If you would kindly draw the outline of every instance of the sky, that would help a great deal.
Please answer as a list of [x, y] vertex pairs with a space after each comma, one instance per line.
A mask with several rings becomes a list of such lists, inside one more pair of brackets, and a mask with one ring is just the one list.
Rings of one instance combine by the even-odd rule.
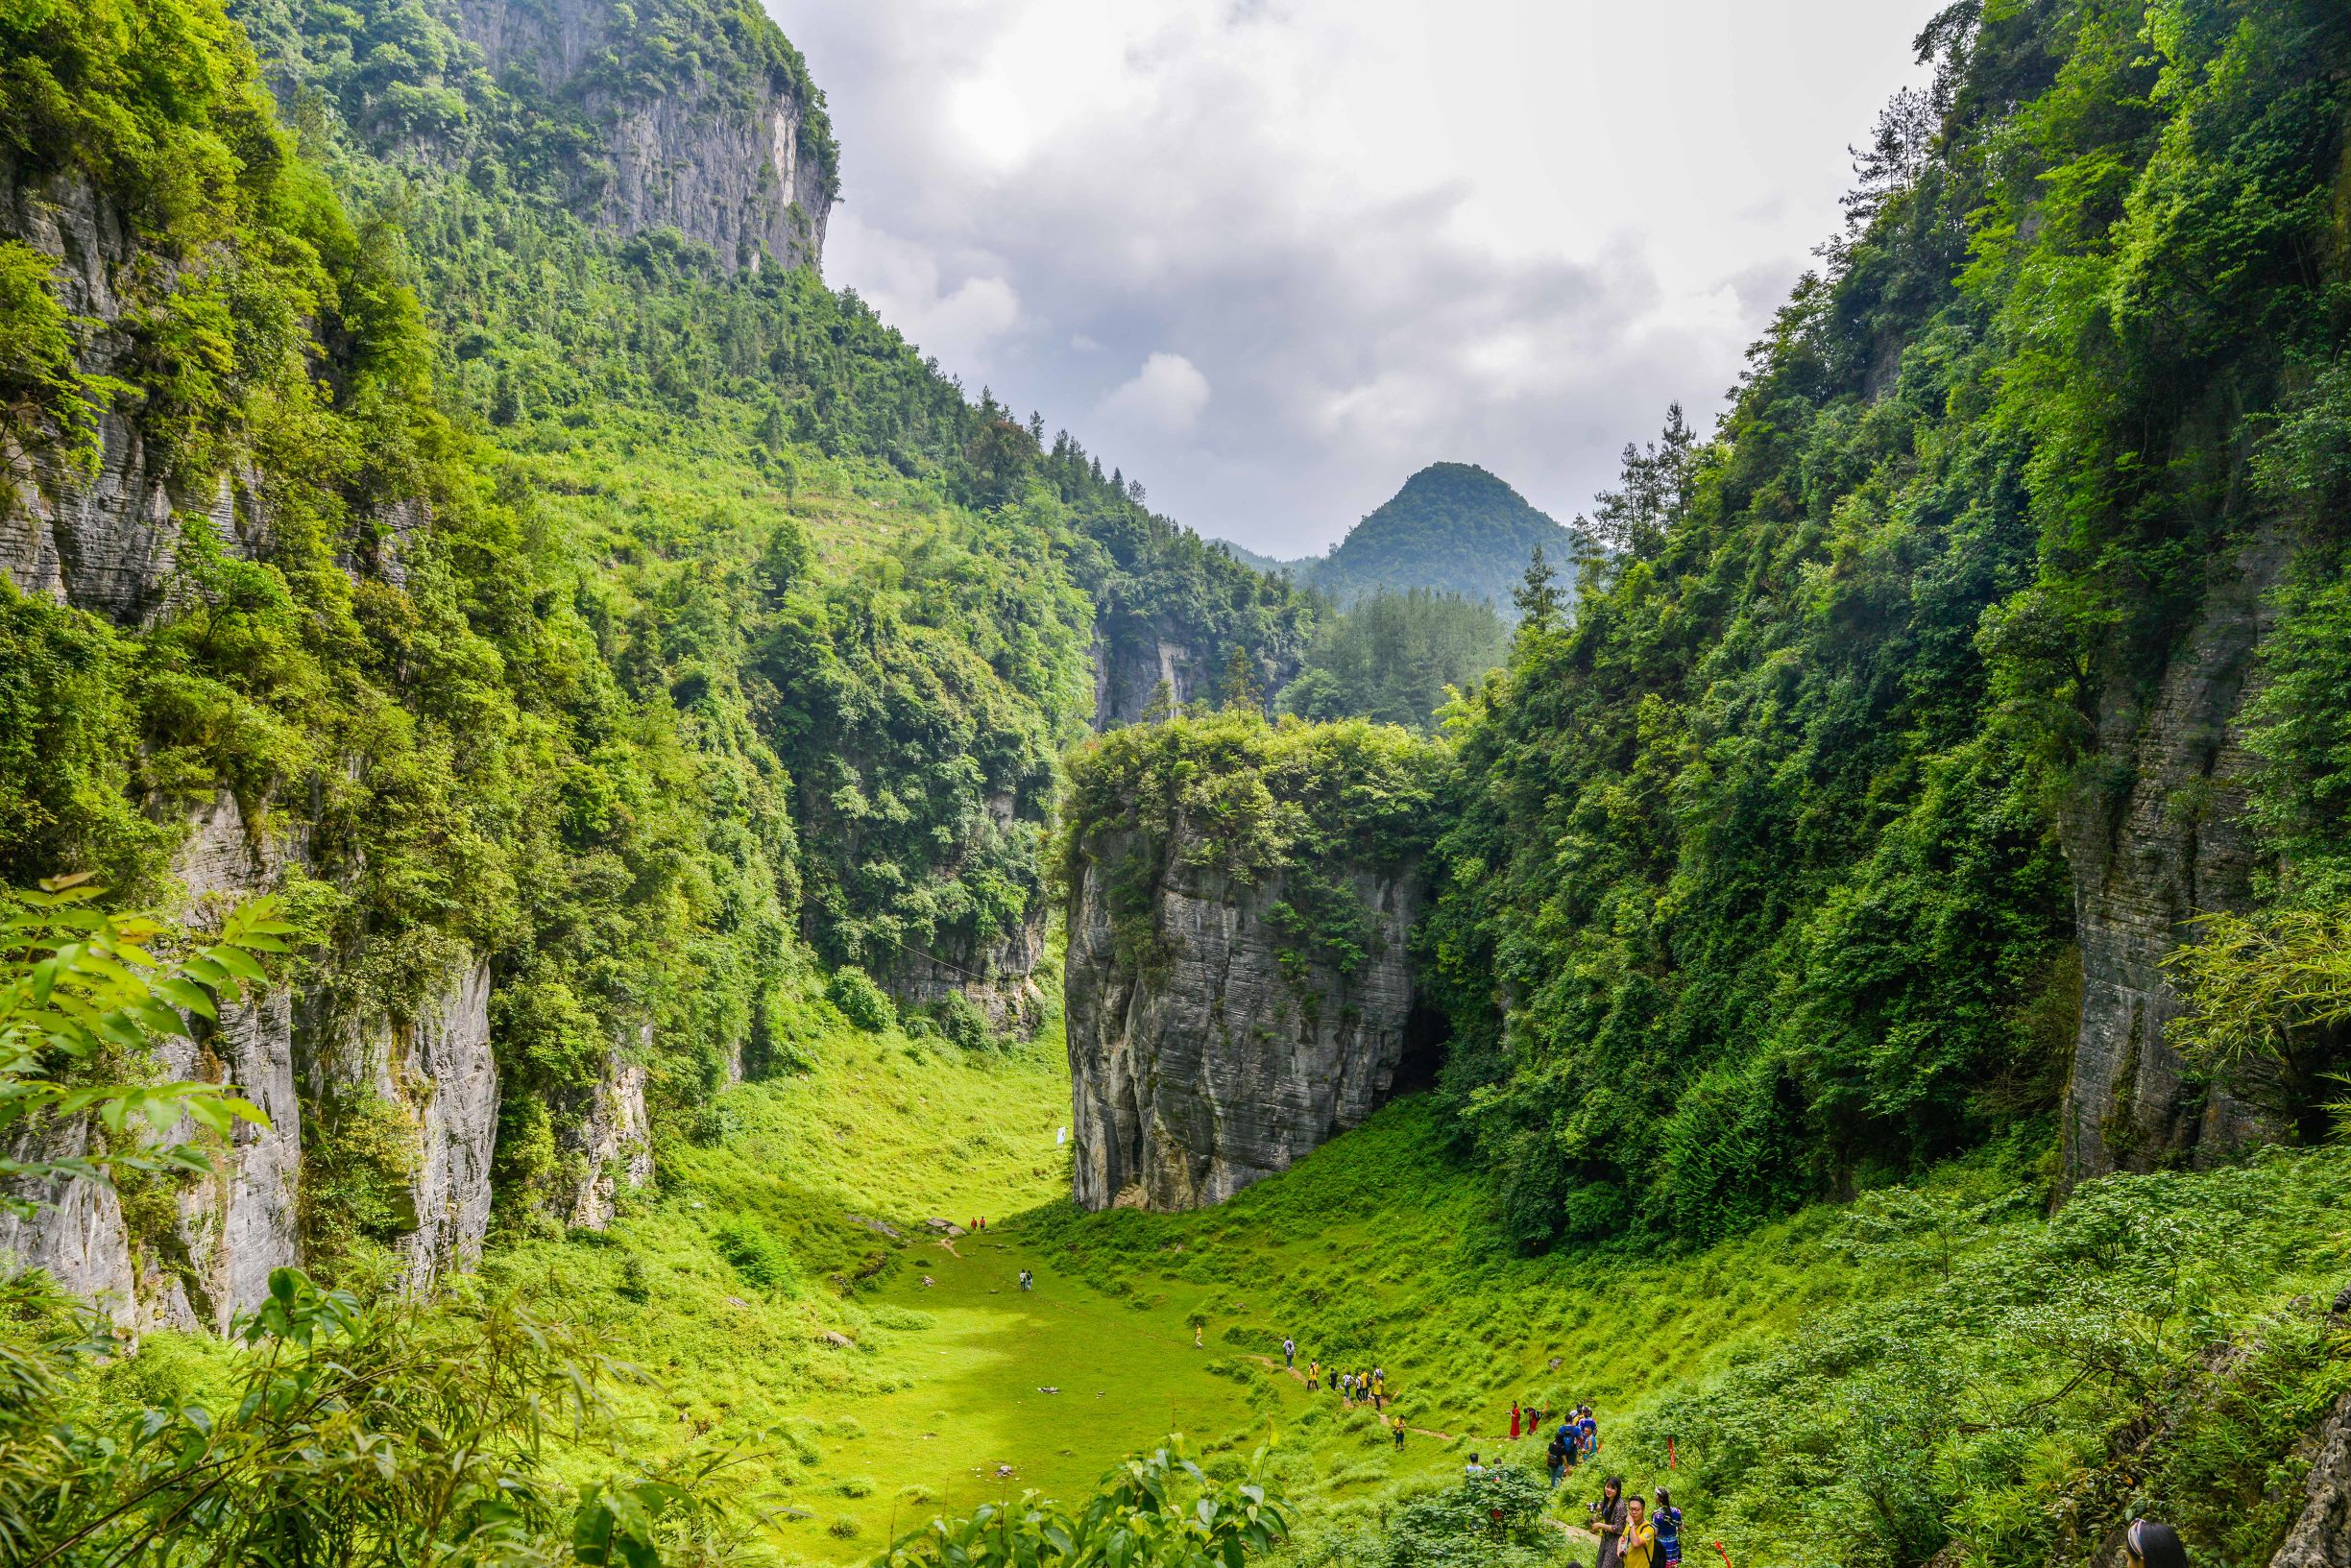
[[1924, 79], [1908, 42], [1945, 0], [765, 0], [825, 92], [842, 146], [842, 189], [823, 258], [828, 281], [854, 289], [975, 395], [984, 384], [1023, 418], [1032, 409], [1146, 487], [1149, 504], [1203, 533], [1283, 557], [1319, 553], [1428, 462], [1477, 462], [1565, 522], [1612, 481], [1624, 444], [1653, 437], [1675, 399], [1709, 428], [1755, 339], [1839, 219], [1852, 157], [1895, 89]]

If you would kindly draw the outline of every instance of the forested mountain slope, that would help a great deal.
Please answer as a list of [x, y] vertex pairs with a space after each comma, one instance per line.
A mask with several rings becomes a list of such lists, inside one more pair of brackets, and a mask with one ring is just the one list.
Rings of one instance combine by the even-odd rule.
[[1060, 747], [1088, 724], [1134, 717], [1163, 682], [1189, 698], [1229, 665], [1273, 687], [1293, 668], [1312, 610], [1143, 508], [1141, 489], [983, 397], [976, 404], [815, 268], [837, 165], [819, 93], [773, 24], [748, 6], [257, 6], [128, 0], [88, 9], [19, 9], [6, 23], [4, 247], [12, 502], [1, 524], [1, 870], [12, 880], [90, 868], [129, 898], [210, 901], [273, 887], [290, 895], [305, 954], [291, 983], [224, 1022], [205, 1049], [272, 1115], [211, 1184], [131, 1195], [88, 1227], [59, 1218], [16, 1238], [79, 1287], [113, 1290], [119, 1315], [220, 1324], [258, 1300], [271, 1267], [393, 1249], [423, 1273], [473, 1258], [497, 1201], [516, 1225], [597, 1224], [723, 1082], [788, 1061], [795, 1013], [836, 964], [870, 969], [923, 1024], [972, 1044], [1034, 1024], [1045, 913], [1038, 858]]
[[[1460, 734], [1458, 815], [1441, 845], [1442, 892], [1421, 937], [1456, 1022], [1446, 1086], [1523, 1242], [1606, 1235], [1631, 1225], [1684, 1239], [1733, 1233], [1792, 1199], [1907, 1172], [2022, 1117], [2059, 1116], [2064, 1178], [2221, 1160], [2248, 1141], [2315, 1131], [2339, 1041], [2329, 1009], [2264, 978], [2318, 956], [2340, 927], [2343, 516], [2350, 35], [2338, 6], [2284, 1], [1961, 3], [1921, 37], [1936, 81], [1895, 101], [1867, 153], [1848, 229], [1781, 313], [1713, 441], [1669, 425], [1593, 515], [1605, 546], [1570, 604], [1534, 593], [1509, 666], [1473, 698]], [[2182, 1027], [2178, 945], [2211, 934], [2197, 980], [2227, 1025]]]

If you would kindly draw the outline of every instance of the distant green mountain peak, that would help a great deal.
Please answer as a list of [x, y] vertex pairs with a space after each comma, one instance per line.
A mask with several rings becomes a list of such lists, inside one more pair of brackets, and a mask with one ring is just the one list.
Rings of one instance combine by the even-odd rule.
[[1414, 472], [1392, 498], [1364, 518], [1323, 556], [1283, 562], [1223, 541], [1218, 543], [1238, 561], [1263, 571], [1288, 571], [1300, 586], [1312, 586], [1346, 607], [1376, 591], [1426, 589], [1486, 602], [1510, 615], [1511, 597], [1539, 543], [1563, 577], [1572, 573], [1573, 533], [1528, 502], [1504, 480], [1477, 465], [1442, 461]]

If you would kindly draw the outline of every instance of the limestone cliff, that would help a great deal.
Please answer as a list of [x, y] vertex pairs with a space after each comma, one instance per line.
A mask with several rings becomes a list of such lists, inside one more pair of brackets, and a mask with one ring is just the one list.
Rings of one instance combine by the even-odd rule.
[[651, 29], [636, 9], [605, 0], [557, 0], [538, 5], [512, 0], [454, 0], [448, 14], [459, 35], [479, 49], [492, 78], [536, 89], [547, 102], [576, 110], [601, 141], [600, 155], [582, 165], [584, 191], [602, 224], [629, 233], [667, 226], [710, 246], [737, 265], [818, 266], [836, 181], [829, 136], [812, 88], [778, 36], [694, 38], [693, 64], [677, 67], [654, 91], [620, 69], [618, 62], [640, 58]]
[[1176, 630], [1163, 626], [1151, 616], [1113, 612], [1104, 614], [1097, 624], [1092, 653], [1095, 677], [1095, 729], [1102, 730], [1140, 721], [1162, 695], [1171, 707], [1212, 694], [1214, 671], [1207, 669]]
[[[644, 1187], [654, 1171], [644, 1094], [646, 1070], [616, 1049], [607, 1057], [603, 1077], [589, 1090], [582, 1111], [564, 1139], [568, 1194], [564, 1218], [572, 1227], [601, 1231], [616, 1218], [618, 1194]], [[639, 1042], [640, 1049], [649, 1049], [652, 1030], [647, 1025]]]
[[[268, 1116], [267, 1126], [240, 1123], [207, 1177], [177, 1188], [159, 1234], [134, 1235], [113, 1192], [81, 1180], [59, 1183], [33, 1218], [0, 1224], [0, 1253], [47, 1269], [130, 1328], [156, 1324], [220, 1329], [265, 1298], [270, 1271], [301, 1262], [300, 1209], [305, 1109], [300, 1067], [316, 1049], [304, 1035], [345, 1030], [313, 1003], [332, 961], [304, 987], [285, 983], [249, 996], [168, 1049], [153, 1068], [166, 1077], [231, 1083]], [[0, 449], [9, 472], [0, 503], [0, 569], [19, 591], [69, 605], [127, 628], [149, 626], [169, 608], [187, 518], [204, 515], [228, 551], [252, 558], [265, 553], [270, 523], [260, 475], [236, 459], [217, 477], [183, 470], [158, 458], [126, 398], [95, 414], [93, 465], [68, 460], [53, 430], [23, 433]], [[379, 1081], [413, 1112], [419, 1221], [410, 1245], [411, 1278], [421, 1285], [477, 1255], [489, 1210], [488, 1166], [497, 1098], [487, 1026], [488, 972], [476, 965], [452, 994], [426, 998], [415, 1030], [376, 1040], [359, 1077]], [[0, 238], [19, 241], [51, 259], [60, 302], [84, 324], [78, 368], [91, 376], [135, 379], [140, 302], [170, 282], [174, 266], [139, 249], [123, 209], [76, 172], [38, 174], [0, 161]], [[309, 868], [308, 830], [301, 808], [264, 814], [223, 785], [186, 808], [165, 800], [143, 803], [157, 816], [182, 816], [184, 836], [169, 869], [183, 897], [178, 912], [201, 928], [223, 906], [278, 887], [290, 867]], [[428, 519], [418, 501], [381, 502], [347, 546], [345, 569], [400, 585], [400, 544]], [[83, 1153], [92, 1134], [79, 1125], [56, 1132], [54, 1154]]]
[[2221, 578], [2145, 706], [2119, 691], [2109, 695], [2098, 717], [2098, 753], [2127, 784], [2077, 801], [2062, 820], [2063, 841], [2073, 874], [2083, 980], [2081, 1015], [2062, 1118], [2068, 1180], [2184, 1163], [2201, 1165], [2284, 1130], [2252, 1083], [2193, 1086], [2165, 1030], [2180, 1004], [2164, 964], [2199, 912], [2244, 907], [2249, 899], [2256, 858], [2242, 823], [2251, 760], [2241, 728], [2256, 652], [2274, 616], [2267, 596], [2283, 576], [2290, 553], [2286, 542], [2270, 533], [2249, 543], [2218, 574]]
[[[168, 474], [136, 422], [112, 402], [96, 414], [94, 472], [65, 463], [55, 445], [0, 438], [6, 495], [0, 496], [0, 571], [26, 593], [41, 594], [131, 626], [145, 622], [158, 610], [180, 535], [179, 514], [205, 514], [225, 544], [237, 550], [260, 522], [249, 494], [228, 477], [195, 485]], [[0, 239], [19, 240], [53, 260], [57, 298], [71, 316], [86, 324], [80, 367], [91, 376], [125, 377], [135, 347], [124, 318], [134, 306], [121, 281], [136, 268], [154, 266], [136, 253], [128, 217], [77, 172], [33, 179], [0, 153]]]
[[406, 1144], [406, 1186], [396, 1202], [402, 1229], [394, 1244], [405, 1259], [410, 1285], [424, 1290], [450, 1274], [468, 1270], [478, 1261], [488, 1226], [492, 1194], [490, 1175], [500, 1094], [489, 1018], [491, 977], [488, 965], [466, 954], [410, 1011], [353, 1022], [323, 1020], [315, 1040], [303, 1042], [314, 1094], [325, 1104], [342, 1107], [360, 1100], [392, 1109]]
[[[1405, 1056], [1415, 994], [1405, 948], [1419, 895], [1411, 864], [1359, 864], [1324, 869], [1364, 916], [1364, 957], [1350, 965], [1293, 939], [1283, 875], [1254, 884], [1197, 864], [1198, 839], [1181, 828], [1157, 845], [1116, 832], [1097, 838], [1071, 897], [1066, 992], [1077, 1201], [1094, 1211], [1119, 1204], [1173, 1211], [1219, 1202], [1366, 1119], [1389, 1092]], [[1136, 851], [1151, 859], [1147, 879], [1131, 890], [1113, 884], [1138, 873]], [[1130, 903], [1147, 909], [1148, 937], [1131, 929]]]

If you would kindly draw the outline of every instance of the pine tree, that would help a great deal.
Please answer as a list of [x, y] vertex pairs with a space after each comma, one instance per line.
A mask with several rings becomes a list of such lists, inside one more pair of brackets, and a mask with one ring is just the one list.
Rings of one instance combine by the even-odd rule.
[[1523, 626], [1547, 630], [1556, 627], [1560, 618], [1562, 596], [1556, 585], [1556, 572], [1547, 562], [1544, 551], [1539, 543], [1534, 549], [1521, 586], [1512, 595]]

